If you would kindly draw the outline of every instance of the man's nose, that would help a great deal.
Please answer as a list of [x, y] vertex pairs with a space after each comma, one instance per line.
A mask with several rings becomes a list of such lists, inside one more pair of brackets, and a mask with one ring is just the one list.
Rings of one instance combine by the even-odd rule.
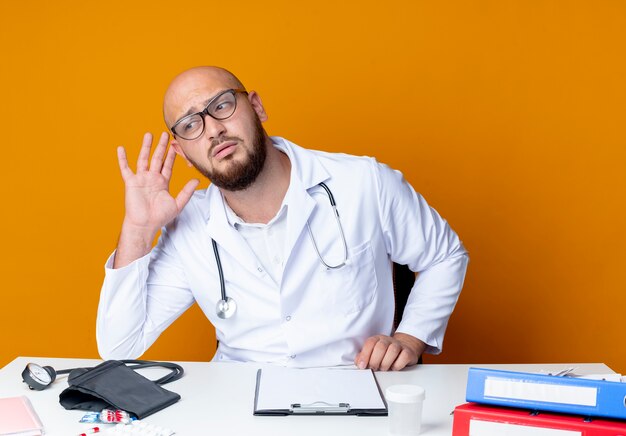
[[226, 129], [222, 121], [214, 119], [214, 118], [207, 114], [205, 114], [204, 117], [205, 129], [204, 134], [209, 140], [213, 140], [214, 138], [218, 138], [222, 135], [226, 133]]

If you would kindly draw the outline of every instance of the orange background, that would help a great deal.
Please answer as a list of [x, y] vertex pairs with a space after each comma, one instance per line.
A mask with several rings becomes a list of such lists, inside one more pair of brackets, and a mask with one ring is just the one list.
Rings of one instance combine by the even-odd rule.
[[[313, 3], [286, 1], [186, 1], [64, 2], [2, 2], [0, 9], [3, 163], [1, 172], [2, 226], [0, 365], [21, 356], [96, 357], [95, 318], [104, 261], [115, 245], [123, 213], [123, 187], [116, 164], [115, 146], [126, 145], [133, 161], [144, 131], [162, 131], [161, 99], [168, 82], [177, 73], [194, 65], [211, 64], [227, 67], [261, 95], [270, 116], [266, 129], [307, 147], [375, 156], [399, 170], [457, 230], [472, 255], [465, 288], [448, 328], [443, 355], [425, 358], [427, 363], [562, 362], [604, 362], [619, 372], [626, 372], [624, 329], [626, 250], [624, 219], [626, 208], [626, 4], [623, 0], [433, 1], [318, 1]], [[195, 307], [162, 336], [144, 357], [177, 360], [209, 360], [215, 351], [213, 328]], [[195, 174], [178, 161], [172, 189], [177, 190]]]

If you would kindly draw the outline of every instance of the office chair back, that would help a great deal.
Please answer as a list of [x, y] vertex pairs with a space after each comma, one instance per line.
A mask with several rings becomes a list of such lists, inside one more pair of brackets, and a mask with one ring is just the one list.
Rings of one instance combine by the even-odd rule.
[[407, 265], [401, 265], [393, 262], [393, 280], [395, 300], [395, 307], [393, 327], [395, 331], [400, 322], [410, 293], [414, 284], [416, 277], [414, 272], [409, 269]]
[[[395, 332], [402, 318], [405, 307], [410, 293], [415, 282], [416, 276], [414, 272], [409, 269], [407, 265], [404, 265], [393, 263], [393, 279], [395, 302], [395, 306], [393, 328]], [[422, 364], [424, 359], [420, 356], [417, 364]]]

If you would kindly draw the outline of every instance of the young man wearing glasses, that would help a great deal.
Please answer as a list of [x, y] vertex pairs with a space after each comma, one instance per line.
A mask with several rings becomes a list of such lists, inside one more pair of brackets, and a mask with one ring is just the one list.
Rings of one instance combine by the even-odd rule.
[[[173, 138], [167, 149], [169, 134], [163, 133], [150, 158], [153, 137], [146, 133], [134, 171], [129, 167], [123, 147], [118, 148], [119, 163], [125, 186], [125, 215], [117, 249], [107, 262], [97, 319], [97, 336], [100, 353], [104, 358], [137, 358], [182, 313], [196, 301], [215, 327], [219, 346], [214, 360], [270, 362], [297, 367], [355, 364], [360, 367], [395, 371], [416, 363], [423, 352], [440, 353], [446, 326], [462, 287], [468, 256], [455, 232], [398, 173], [373, 159], [308, 150], [279, 137], [269, 137], [261, 124], [268, 118], [258, 93], [247, 90], [233, 74], [218, 67], [199, 67], [181, 73], [170, 85], [164, 98], [164, 117]], [[406, 264], [419, 274], [398, 328], [392, 332], [394, 305], [391, 262]], [[175, 155], [179, 155], [212, 182], [208, 189], [195, 191], [199, 181], [193, 179], [174, 197], [168, 191]], [[156, 248], [151, 245], [158, 232], [162, 231]]]

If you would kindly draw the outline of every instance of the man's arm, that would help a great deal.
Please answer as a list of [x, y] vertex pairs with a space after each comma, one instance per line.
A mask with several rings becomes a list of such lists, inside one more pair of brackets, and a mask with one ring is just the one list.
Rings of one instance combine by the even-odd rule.
[[105, 264], [105, 276], [100, 295], [96, 326], [96, 336], [99, 353], [103, 359], [136, 359], [145, 352], [166, 328], [194, 303], [194, 297], [189, 287], [189, 283], [179, 256], [168, 230], [164, 228], [157, 245], [149, 254], [124, 267], [113, 269], [113, 254]]
[[420, 273], [409, 296], [402, 320], [393, 336], [379, 335], [368, 338], [355, 358], [355, 363], [358, 367], [379, 370], [398, 370], [417, 363], [423, 351], [439, 352], [448, 320], [453, 310], [462, 287], [468, 260], [467, 254], [455, 232], [449, 226], [404, 179], [400, 173], [380, 164], [375, 164], [380, 217], [388, 253], [394, 262], [408, 265], [411, 270]]
[[[199, 181], [191, 180], [174, 199], [169, 193], [169, 184], [176, 153], [171, 149], [167, 151], [168, 134], [163, 133], [155, 149], [151, 160], [149, 160], [152, 138], [150, 134], [145, 135], [138, 159], [136, 174], [129, 168], [124, 148], [118, 147], [118, 160], [125, 187], [125, 215], [121, 233], [116, 251], [106, 264], [106, 275], [101, 292], [96, 329], [98, 348], [102, 358], [134, 358], [140, 355], [177, 316], [194, 302], [188, 290], [180, 285], [186, 281], [180, 267], [169, 254], [173, 249], [165, 233], [161, 237], [161, 248], [150, 256], [153, 240], [160, 229], [177, 216], [188, 202]], [[150, 275], [158, 284], [148, 292]], [[158, 276], [166, 276], [165, 281]]]

